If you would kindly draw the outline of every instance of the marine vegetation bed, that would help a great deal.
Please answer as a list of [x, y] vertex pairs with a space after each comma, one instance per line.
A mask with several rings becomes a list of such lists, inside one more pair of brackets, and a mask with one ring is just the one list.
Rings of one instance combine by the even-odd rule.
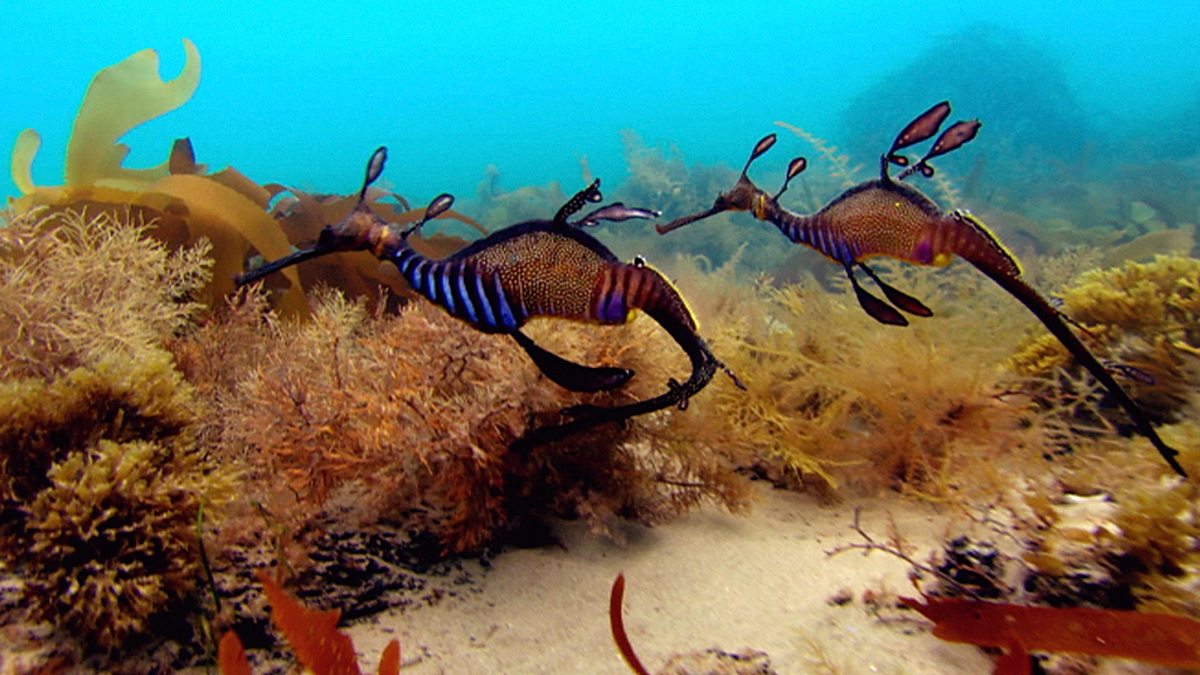
[[[189, 41], [181, 77], [162, 83], [153, 52], [141, 52], [97, 75], [75, 121], [63, 186], [34, 186], [29, 169], [39, 142], [34, 131], [21, 135], [11, 165], [22, 196], [10, 202], [0, 234], [0, 664], [2, 672], [135, 672], [246, 667], [233, 635], [257, 671], [333, 662], [356, 668], [353, 649], [330, 635], [348, 629], [365, 662], [420, 672], [479, 670], [621, 672], [633, 649], [667, 672], [856, 672], [871, 664], [914, 672], [878, 654], [920, 655], [931, 671], [1030, 668], [1083, 672], [1114, 655], [1195, 668], [1196, 639], [1151, 645], [1135, 640], [1090, 650], [1040, 625], [1077, 620], [1101, 637], [1115, 624], [1173, 636], [1176, 622], [1200, 618], [1197, 481], [1176, 477], [1081, 366], [1004, 292], [964, 265], [935, 272], [879, 263], [887, 278], [937, 311], [901, 330], [866, 317], [845, 280], [779, 246], [778, 234], [724, 214], [708, 224], [714, 235], [666, 244], [643, 224], [618, 223], [599, 231], [623, 260], [643, 252], [686, 296], [709, 346], [740, 381], [719, 376], [686, 405], [603, 425], [529, 448], [513, 443], [582, 404], [610, 406], [646, 399], [689, 366], [674, 342], [645, 315], [617, 327], [537, 319], [526, 330], [538, 344], [580, 363], [633, 369], [628, 386], [594, 394], [567, 391], [541, 374], [509, 336], [483, 333], [418, 296], [391, 267], [365, 252], [332, 255], [250, 287], [234, 288], [234, 275], [307, 244], [353, 209], [358, 196], [312, 194], [198, 164], [188, 140], [176, 141], [163, 165], [139, 171], [122, 166], [124, 132], [185, 102], [199, 79], [199, 54]], [[1023, 242], [1027, 279], [1054, 298], [1153, 421], [1190, 476], [1200, 476], [1200, 261], [1192, 255], [1194, 227], [1133, 189], [1115, 206], [1121, 233], [1074, 227], [1060, 241], [1033, 197], [1023, 215], [991, 202], [999, 238]], [[702, 209], [737, 176], [724, 167], [696, 167], [628, 136], [629, 179], [612, 193], [680, 215]], [[474, 199], [427, 226], [446, 230], [412, 240], [430, 258], [450, 255], [472, 238], [528, 217], [550, 218], [568, 199], [558, 184], [504, 192], [491, 174]], [[804, 209], [858, 180], [850, 160], [804, 129], [789, 127], [819, 155], [828, 175], [807, 181], [788, 198]], [[380, 217], [404, 226], [423, 218], [402, 196], [371, 187], [364, 203]], [[1002, 637], [969, 628], [966, 616], [1007, 619], [1021, 628]], [[942, 176], [932, 190], [947, 204], [981, 198]], [[1088, 181], [1079, 210], [1095, 209], [1101, 187]], [[608, 593], [621, 569], [627, 596]], [[932, 635], [992, 650], [944, 645], [927, 634]], [[755, 632], [720, 631], [715, 621]]]

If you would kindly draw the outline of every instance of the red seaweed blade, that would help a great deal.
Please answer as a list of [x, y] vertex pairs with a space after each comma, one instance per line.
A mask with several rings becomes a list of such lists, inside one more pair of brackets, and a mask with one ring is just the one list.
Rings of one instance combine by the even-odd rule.
[[1104, 609], [1036, 607], [958, 599], [948, 599], [927, 597], [922, 600], [901, 597], [902, 602], [936, 624], [932, 634], [944, 640], [985, 646], [1007, 648], [1015, 644], [1027, 650], [1077, 653], [1125, 658], [1172, 667], [1200, 667], [1200, 622], [1181, 616]]

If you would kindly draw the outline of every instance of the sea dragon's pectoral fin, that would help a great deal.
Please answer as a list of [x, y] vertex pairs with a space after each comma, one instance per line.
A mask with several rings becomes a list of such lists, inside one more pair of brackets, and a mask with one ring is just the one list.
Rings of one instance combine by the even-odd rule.
[[899, 290], [883, 281], [876, 273], [863, 263], [859, 263], [859, 267], [865, 271], [879, 287], [890, 302], [901, 310], [915, 316], [926, 317], [932, 316], [934, 312], [917, 299]]
[[854, 277], [852, 266], [846, 265], [845, 270], [860, 305], [868, 315], [881, 323], [899, 326], [908, 326], [908, 321], [897, 309], [862, 288], [855, 276]]
[[628, 369], [602, 366], [594, 367], [578, 364], [557, 355], [539, 346], [520, 331], [510, 333], [516, 342], [523, 348], [537, 366], [551, 381], [571, 391], [584, 392], [608, 391], [624, 385], [633, 375], [634, 371]]

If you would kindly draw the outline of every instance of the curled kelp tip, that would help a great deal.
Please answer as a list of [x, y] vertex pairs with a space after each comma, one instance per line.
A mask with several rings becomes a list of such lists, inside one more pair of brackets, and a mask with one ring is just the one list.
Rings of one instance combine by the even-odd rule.
[[117, 142], [130, 130], [177, 108], [189, 100], [198, 86], [201, 73], [201, 61], [198, 49], [191, 40], [183, 38], [184, 64], [179, 76], [166, 82], [160, 77], [158, 53], [151, 48], [139, 51], [119, 63], [99, 71], [89, 86], [72, 128], [66, 159], [66, 185], [89, 185], [106, 178], [152, 180], [168, 174], [165, 164], [140, 171], [121, 167], [129, 148]]

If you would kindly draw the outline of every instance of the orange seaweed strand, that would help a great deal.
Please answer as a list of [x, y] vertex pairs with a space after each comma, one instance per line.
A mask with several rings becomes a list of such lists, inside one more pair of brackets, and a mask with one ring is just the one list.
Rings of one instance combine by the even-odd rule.
[[251, 671], [244, 648], [235, 632], [231, 630], [225, 633], [218, 645], [218, 671], [223, 675], [251, 675]]

